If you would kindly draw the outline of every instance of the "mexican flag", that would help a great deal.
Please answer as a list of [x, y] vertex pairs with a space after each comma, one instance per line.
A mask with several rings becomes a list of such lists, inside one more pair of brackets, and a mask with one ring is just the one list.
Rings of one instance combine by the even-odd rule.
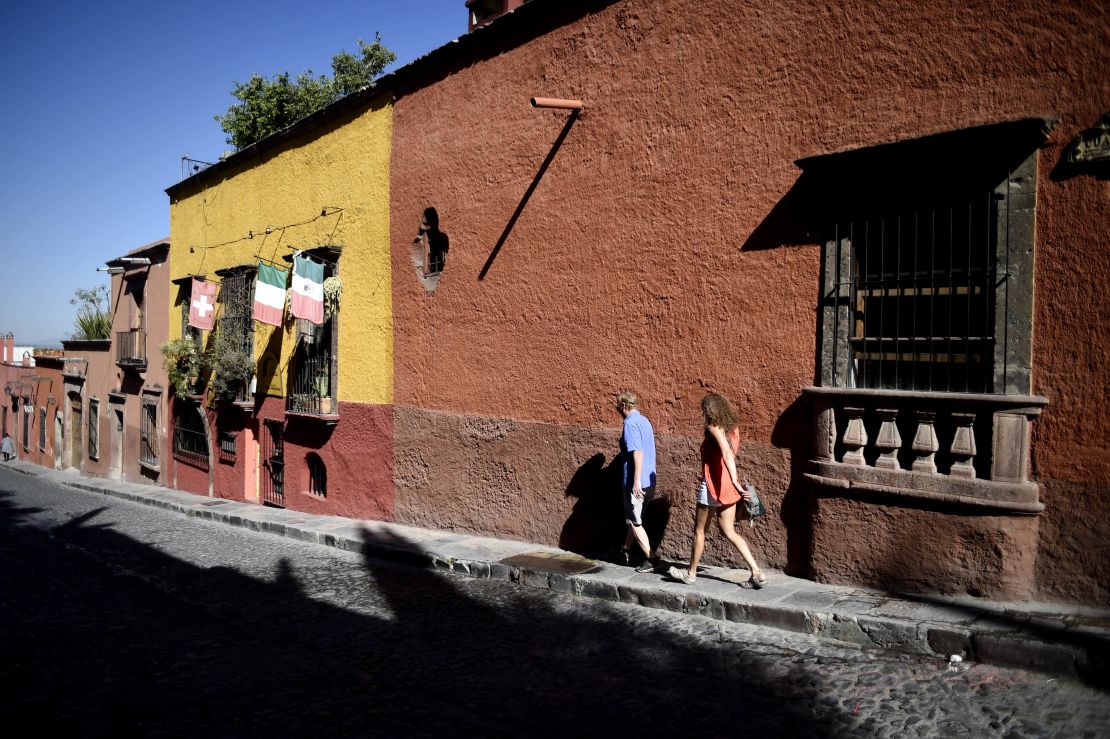
[[324, 269], [323, 265], [299, 254], [294, 256], [294, 266], [292, 284], [291, 312], [297, 318], [304, 319], [318, 325], [323, 324], [323, 289]]
[[258, 268], [253, 309], [253, 318], [258, 321], [275, 326], [281, 326], [285, 300], [287, 271], [278, 268], [271, 265], [259, 262]]

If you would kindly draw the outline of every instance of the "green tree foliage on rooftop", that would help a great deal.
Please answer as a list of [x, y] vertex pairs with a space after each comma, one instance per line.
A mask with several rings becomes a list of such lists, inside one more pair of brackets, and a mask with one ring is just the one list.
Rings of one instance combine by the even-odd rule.
[[235, 82], [231, 93], [239, 102], [230, 106], [225, 114], [217, 114], [215, 118], [227, 136], [227, 142], [239, 150], [287, 127], [302, 118], [349, 94], [366, 87], [397, 57], [381, 43], [380, 34], [375, 34], [375, 40], [370, 45], [358, 39], [360, 52], [358, 56], [343, 50], [332, 57], [332, 76], [314, 76], [310, 69], [293, 78], [287, 71], [268, 79], [255, 73], [247, 82]]
[[69, 338], [77, 340], [86, 340], [109, 339], [111, 335], [111, 322], [109, 292], [107, 285], [100, 285], [89, 289], [77, 288], [69, 303], [77, 307], [73, 330]]

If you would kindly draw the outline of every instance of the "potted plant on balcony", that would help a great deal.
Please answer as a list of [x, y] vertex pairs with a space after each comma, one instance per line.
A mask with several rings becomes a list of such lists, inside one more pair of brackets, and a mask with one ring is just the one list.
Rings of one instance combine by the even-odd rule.
[[325, 360], [317, 370], [316, 374], [313, 381], [313, 386], [319, 401], [320, 412], [324, 415], [330, 415], [333, 411], [333, 401], [330, 392], [329, 362]]
[[210, 351], [210, 362], [213, 372], [209, 385], [216, 399], [221, 401], [235, 403], [248, 402], [247, 389], [255, 368], [252, 358], [240, 348], [231, 345], [227, 342], [220, 341]]
[[164, 358], [164, 366], [166, 370], [168, 382], [173, 389], [175, 395], [179, 400], [196, 393], [201, 373], [205, 368], [205, 358], [190, 338], [183, 337], [166, 342], [160, 346], [160, 350]]

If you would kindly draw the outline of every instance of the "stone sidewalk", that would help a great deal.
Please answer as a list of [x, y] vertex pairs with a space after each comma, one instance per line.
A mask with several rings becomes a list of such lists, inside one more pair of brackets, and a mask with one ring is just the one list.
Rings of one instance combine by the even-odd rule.
[[758, 591], [738, 587], [748, 571], [706, 567], [693, 585], [676, 582], [659, 573], [638, 574], [631, 568], [589, 559], [553, 547], [379, 522], [309, 514], [190, 494], [161, 487], [79, 476], [74, 470], [56, 471], [13, 459], [7, 467], [71, 487], [247, 529], [366, 554], [376, 558], [587, 597], [802, 632], [874, 649], [883, 649], [943, 659], [956, 655], [966, 660], [1038, 671], [1110, 687], [1110, 611], [1047, 603], [1006, 603], [968, 597], [928, 595], [897, 595], [864, 588], [820, 584], [770, 571], [766, 587]]

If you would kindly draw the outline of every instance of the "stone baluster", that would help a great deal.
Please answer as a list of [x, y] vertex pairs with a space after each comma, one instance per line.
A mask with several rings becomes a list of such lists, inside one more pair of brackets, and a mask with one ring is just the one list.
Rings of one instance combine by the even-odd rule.
[[935, 412], [929, 411], [916, 411], [915, 413], [918, 423], [912, 447], [917, 456], [912, 465], [912, 471], [934, 474], [938, 471], [935, 462], [935, 454], [939, 449], [939, 444], [934, 426]]
[[951, 453], [955, 457], [949, 474], [954, 477], [972, 478], [976, 477], [973, 461], [977, 451], [975, 442], [973, 425], [975, 420], [975, 413], [953, 413], [952, 417], [956, 427], [951, 447]]
[[864, 408], [846, 408], [844, 410], [848, 419], [842, 441], [846, 449], [842, 462], [843, 464], [861, 466], [865, 465], [864, 450], [868, 440], [867, 434], [863, 421]]
[[900, 469], [899, 461], [897, 456], [902, 444], [902, 440], [896, 422], [898, 409], [881, 409], [876, 410], [881, 420], [881, 425], [876, 441], [876, 446], [881, 452], [875, 463], [875, 467], [889, 469]]

